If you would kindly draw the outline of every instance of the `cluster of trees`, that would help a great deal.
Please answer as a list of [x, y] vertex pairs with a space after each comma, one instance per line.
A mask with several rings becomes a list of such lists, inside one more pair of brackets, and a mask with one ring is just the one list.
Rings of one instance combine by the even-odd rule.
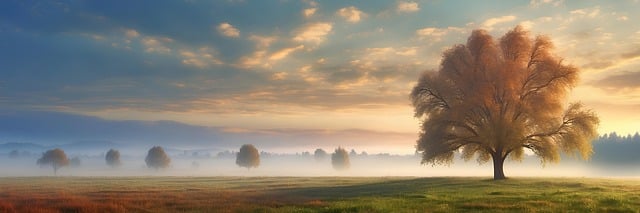
[[636, 166], [640, 163], [640, 158], [638, 158], [638, 150], [640, 150], [640, 135], [637, 131], [634, 135], [629, 134], [625, 136], [620, 135], [614, 131], [610, 133], [601, 135], [598, 139], [594, 141], [593, 145], [595, 152], [592, 160], [598, 164], [605, 164], [608, 168], [610, 165], [623, 166], [633, 165]]
[[[63, 167], [67, 166], [78, 167], [81, 163], [80, 158], [76, 157], [69, 159], [66, 154], [62, 149], [57, 148], [46, 151], [42, 155], [42, 157], [37, 160], [37, 164], [43, 167], [52, 167], [54, 171], [54, 175], [57, 175], [58, 170]], [[260, 165], [260, 153], [254, 145], [246, 144], [241, 146], [240, 150], [236, 154], [236, 164], [240, 167], [244, 167], [248, 169], [255, 168]], [[171, 159], [161, 146], [153, 146], [148, 152], [145, 161], [147, 167], [152, 168], [156, 170], [169, 167]], [[339, 147], [331, 155], [331, 162], [335, 170], [345, 170], [350, 167], [349, 154], [345, 149]], [[105, 154], [105, 161], [108, 166], [115, 167], [122, 165], [119, 150], [111, 149]], [[321, 149], [316, 149], [314, 153], [314, 158], [320, 162], [328, 156], [327, 152]]]
[[610, 133], [606, 133], [602, 135], [598, 138], [596, 142], [609, 143], [640, 143], [640, 134], [638, 131], [634, 134], [629, 134], [625, 136], [624, 135], [620, 135], [616, 132], [612, 132]]
[[[81, 161], [80, 158], [76, 157], [69, 159], [66, 154], [62, 149], [57, 148], [46, 151], [42, 155], [42, 157], [37, 160], [37, 164], [43, 167], [52, 167], [54, 171], [54, 175], [57, 175], [57, 172], [60, 168], [68, 166], [77, 167], [81, 165]], [[165, 168], [169, 166], [171, 160], [161, 146], [155, 146], [150, 149], [145, 159], [145, 161], [148, 167], [157, 169], [161, 168]], [[114, 149], [110, 149], [105, 156], [105, 160], [106, 164], [112, 167], [116, 167], [121, 165], [122, 163], [120, 159], [120, 152]]]

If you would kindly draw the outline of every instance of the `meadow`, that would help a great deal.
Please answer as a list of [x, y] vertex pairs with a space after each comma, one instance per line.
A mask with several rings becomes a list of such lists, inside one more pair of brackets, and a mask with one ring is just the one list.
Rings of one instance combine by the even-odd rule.
[[148, 176], [144, 177], [20, 177], [0, 178], [0, 212], [550, 212], [638, 212], [640, 208], [640, 179], [551, 178], [514, 178], [501, 181], [494, 181], [487, 177], [438, 177], [426, 178], [404, 177], [167, 177]]

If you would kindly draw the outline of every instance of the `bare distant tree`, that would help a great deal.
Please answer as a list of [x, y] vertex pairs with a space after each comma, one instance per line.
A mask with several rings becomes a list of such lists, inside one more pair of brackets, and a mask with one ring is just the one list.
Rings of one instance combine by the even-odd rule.
[[112, 167], [116, 167], [121, 165], [122, 164], [120, 158], [120, 153], [119, 151], [114, 149], [110, 149], [106, 154], [105, 158], [106, 162], [106, 164]]
[[260, 164], [260, 155], [258, 151], [253, 145], [249, 144], [246, 144], [241, 147], [239, 152], [237, 153], [236, 164], [241, 167], [245, 167], [249, 169], [253, 167], [258, 167]]
[[314, 153], [314, 157], [316, 161], [320, 161], [324, 160], [327, 156], [328, 155], [326, 151], [322, 149], [318, 148], [319, 149], [316, 149]]
[[331, 159], [333, 168], [337, 170], [346, 170], [350, 168], [350, 164], [349, 155], [346, 150], [340, 147], [334, 150], [336, 151], [332, 154]]
[[146, 163], [149, 168], [159, 169], [160, 168], [164, 168], [168, 167], [171, 161], [171, 160], [165, 152], [163, 148], [159, 146], [155, 146], [149, 150], [145, 160]]
[[43, 153], [41, 158], [37, 160], [37, 164], [41, 166], [50, 166], [52, 167], [54, 171], [54, 175], [57, 175], [57, 172], [61, 167], [68, 166], [70, 162], [66, 155], [64, 151], [58, 148], [50, 150], [49, 150], [44, 153]]
[[542, 163], [560, 161], [560, 151], [571, 154], [577, 152], [586, 160], [592, 153], [591, 141], [597, 136], [598, 117], [592, 111], [583, 109], [582, 103], [565, 104], [568, 91], [577, 84], [579, 71], [576, 67], [562, 63], [562, 59], [553, 54], [553, 46], [550, 38], [545, 36], [530, 37], [528, 32], [517, 26], [496, 41], [485, 30], [474, 30], [465, 45], [459, 44], [445, 51], [438, 72], [424, 72], [410, 94], [415, 110], [415, 116], [423, 120], [416, 149], [422, 153], [422, 164], [451, 164], [455, 151], [461, 149], [463, 158], [469, 160], [475, 156], [481, 164], [492, 159], [494, 167], [494, 179], [504, 179], [503, 163], [508, 156], [516, 160], [521, 160], [524, 155], [524, 149], [528, 149], [541, 158]]

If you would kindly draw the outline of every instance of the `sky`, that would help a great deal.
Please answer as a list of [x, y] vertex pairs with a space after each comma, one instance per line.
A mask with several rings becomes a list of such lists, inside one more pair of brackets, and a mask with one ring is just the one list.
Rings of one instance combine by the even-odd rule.
[[[192, 0], [160, 1], [30, 1], [10, 0], [1, 2], [0, 14], [0, 111], [5, 114], [37, 115], [43, 112], [92, 117], [99, 121], [167, 121], [214, 129], [217, 134], [232, 134], [241, 139], [243, 135], [269, 135], [278, 140], [292, 140], [295, 144], [312, 137], [319, 143], [326, 139], [327, 146], [341, 145], [341, 138], [358, 137], [357, 142], [344, 142], [346, 146], [371, 147], [375, 150], [413, 153], [420, 120], [415, 119], [408, 95], [421, 72], [437, 69], [443, 51], [455, 44], [464, 43], [473, 29], [484, 29], [497, 38], [518, 24], [536, 34], [549, 35], [556, 46], [556, 52], [565, 62], [581, 68], [581, 81], [571, 93], [570, 101], [581, 101], [601, 117], [600, 133], [615, 131], [622, 134], [634, 133], [640, 129], [640, 16], [639, 0], [596, 1], [533, 0], [529, 1], [453, 1], [435, 0], [413, 1], [344, 1], [278, 0], [253, 1], [233, 0], [208, 1]], [[246, 137], [254, 143], [259, 146], [261, 137]]]

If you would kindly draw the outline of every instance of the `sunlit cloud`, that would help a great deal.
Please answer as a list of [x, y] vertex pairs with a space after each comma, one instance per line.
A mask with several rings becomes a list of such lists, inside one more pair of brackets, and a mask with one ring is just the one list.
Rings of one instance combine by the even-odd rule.
[[326, 36], [330, 33], [333, 27], [333, 23], [323, 22], [314, 23], [308, 24], [294, 31], [295, 35], [294, 34], [293, 40], [299, 42], [307, 42], [315, 44], [319, 44], [326, 40]]
[[125, 33], [126, 37], [132, 39], [130, 38], [135, 38], [141, 35], [135, 30], [131, 29], [127, 29], [126, 31], [125, 29]]
[[600, 9], [599, 7], [596, 7], [592, 8], [586, 8], [574, 10], [570, 11], [570, 14], [575, 16], [584, 17], [594, 18], [598, 16], [600, 13]]
[[217, 26], [217, 29], [219, 33], [227, 37], [239, 37], [240, 35], [240, 31], [236, 28], [230, 24], [226, 22], [223, 22]]
[[557, 7], [563, 4], [564, 0], [531, 0], [529, 4], [530, 6], [536, 8], [545, 5], [551, 5], [555, 7]]
[[277, 37], [273, 36], [265, 36], [251, 35], [248, 39], [255, 42], [258, 49], [262, 49], [267, 48], [275, 41], [277, 40]]
[[169, 43], [173, 42], [173, 40], [169, 38], [146, 37], [142, 39], [142, 42], [145, 47], [145, 51], [151, 53], [160, 53], [167, 54], [171, 52], [170, 48], [165, 45]]
[[339, 9], [336, 14], [351, 23], [356, 23], [361, 21], [361, 20], [366, 14], [357, 8], [353, 6], [349, 6], [351, 7], [347, 7]]
[[223, 62], [215, 57], [213, 56], [218, 54], [209, 48], [207, 47], [199, 48], [198, 52], [195, 52], [187, 50], [181, 50], [179, 55], [183, 57], [182, 63], [189, 66], [193, 66], [201, 69], [210, 67], [210, 66], [223, 64]]
[[516, 16], [510, 15], [506, 16], [504, 16], [493, 18], [488, 19], [484, 21], [481, 25], [481, 28], [488, 30], [492, 30], [494, 26], [499, 24], [511, 22], [516, 20]]
[[316, 13], [317, 9], [318, 8], [306, 8], [308, 9], [304, 9], [302, 13], [304, 16], [304, 17], [308, 18], [312, 16]]
[[282, 80], [286, 79], [286, 78], [288, 74], [289, 73], [283, 72], [276, 72], [271, 75], [271, 80]]
[[442, 28], [429, 27], [425, 28], [419, 29], [416, 31], [416, 35], [422, 39], [427, 38], [431, 39], [433, 41], [438, 41], [442, 40], [443, 36], [453, 32], [464, 32], [463, 28], [454, 27]]
[[403, 12], [408, 13], [416, 12], [420, 10], [419, 4], [415, 2], [411, 1], [401, 1], [399, 2], [398, 2], [396, 10], [399, 12]]
[[301, 50], [304, 49], [304, 45], [300, 45], [298, 46], [289, 48], [285, 48], [274, 53], [270, 55], [269, 60], [275, 61], [284, 59], [285, 58], [290, 54], [295, 51]]

